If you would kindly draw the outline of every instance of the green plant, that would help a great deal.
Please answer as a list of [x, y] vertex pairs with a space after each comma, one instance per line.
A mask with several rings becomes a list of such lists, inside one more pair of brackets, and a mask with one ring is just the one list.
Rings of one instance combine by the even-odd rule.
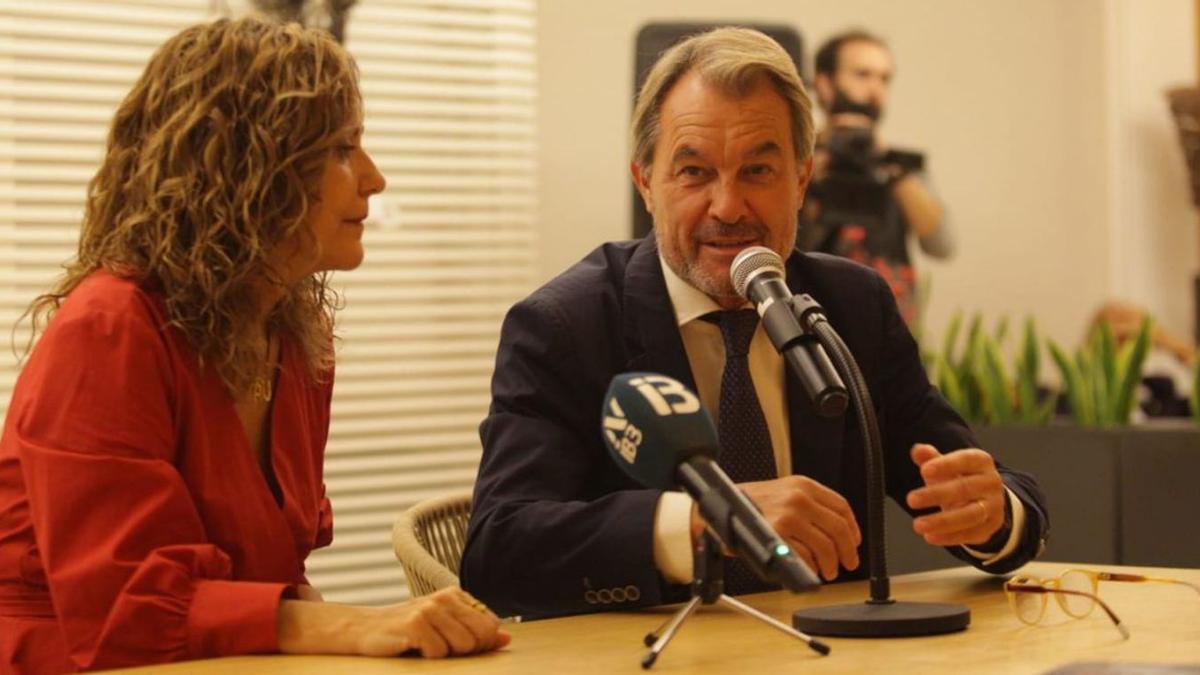
[[977, 312], [970, 320], [961, 354], [957, 348], [962, 327], [962, 313], [956, 313], [948, 324], [940, 353], [932, 354], [933, 379], [949, 403], [972, 423], [1005, 424], [1009, 423], [1046, 424], [1053, 414], [1054, 396], [1039, 402], [1037, 385], [1040, 365], [1036, 326], [1032, 318], [1026, 320], [1022, 344], [1011, 378], [1005, 366], [1000, 351], [1008, 332], [1008, 321], [1002, 318], [990, 334], [984, 330], [981, 317]]
[[1113, 335], [1107, 323], [1099, 323], [1072, 359], [1052, 340], [1048, 341], [1050, 352], [1060, 372], [1072, 414], [1081, 426], [1110, 426], [1127, 424], [1136, 401], [1134, 395], [1141, 380], [1142, 369], [1149, 349], [1152, 322], [1148, 317], [1142, 323], [1136, 337], [1117, 348]]

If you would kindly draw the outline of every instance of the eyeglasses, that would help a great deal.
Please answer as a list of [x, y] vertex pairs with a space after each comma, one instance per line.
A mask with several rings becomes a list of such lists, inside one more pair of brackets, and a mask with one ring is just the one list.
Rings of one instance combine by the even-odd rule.
[[1097, 596], [1099, 581], [1146, 583], [1166, 583], [1187, 586], [1200, 594], [1200, 586], [1186, 581], [1133, 574], [1108, 572], [1079, 569], [1067, 569], [1058, 578], [1040, 580], [1029, 577], [1018, 576], [1005, 583], [1005, 590], [1010, 604], [1019, 619], [1028, 624], [1036, 624], [1043, 616], [1047, 602], [1045, 594], [1054, 594], [1056, 600], [1065, 613], [1075, 618], [1083, 618], [1089, 615], [1098, 603], [1124, 638], [1128, 640], [1129, 632], [1109, 606]]
[[1058, 578], [1040, 580], [1028, 577], [1018, 576], [1006, 582], [1004, 587], [1009, 603], [1019, 620], [1030, 625], [1037, 624], [1043, 617], [1047, 603], [1046, 594], [1053, 594], [1061, 609], [1067, 614], [1075, 618], [1083, 618], [1090, 614], [1097, 603], [1104, 610], [1124, 639], [1129, 639], [1129, 632], [1109, 606], [1100, 599], [1093, 591], [1078, 589], [1081, 583], [1085, 585], [1093, 583], [1087, 574], [1073, 575], [1074, 570], [1068, 570]]

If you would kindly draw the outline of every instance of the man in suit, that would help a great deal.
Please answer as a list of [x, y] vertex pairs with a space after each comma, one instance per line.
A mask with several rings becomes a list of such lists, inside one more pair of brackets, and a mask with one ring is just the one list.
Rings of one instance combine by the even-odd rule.
[[[809, 99], [787, 54], [765, 34], [727, 27], [690, 38], [664, 53], [646, 80], [634, 111], [632, 175], [655, 219], [655, 233], [641, 241], [605, 244], [511, 309], [504, 322], [493, 381], [493, 402], [480, 430], [484, 448], [461, 573], [463, 586], [503, 614], [549, 615], [657, 604], [685, 599], [692, 574], [692, 548], [704, 525], [686, 494], [640, 488], [612, 461], [601, 440], [601, 403], [612, 376], [627, 371], [655, 371], [674, 377], [693, 389], [716, 420], [723, 450], [721, 462], [784, 539], [826, 579], [862, 577], [859, 564], [866, 504], [863, 451], [854, 416], [818, 418], [801, 388], [730, 284], [729, 267], [736, 253], [751, 245], [767, 246], [786, 259], [788, 286], [816, 298], [859, 362], [879, 415], [889, 494], [916, 516], [913, 527], [924, 539], [989, 572], [1005, 573], [1037, 556], [1048, 525], [1044, 501], [1032, 477], [997, 467], [960, 418], [928, 383], [914, 344], [886, 284], [873, 271], [842, 259], [793, 250], [798, 210], [810, 177], [813, 134]], [[766, 588], [731, 564], [726, 588], [735, 593]]]

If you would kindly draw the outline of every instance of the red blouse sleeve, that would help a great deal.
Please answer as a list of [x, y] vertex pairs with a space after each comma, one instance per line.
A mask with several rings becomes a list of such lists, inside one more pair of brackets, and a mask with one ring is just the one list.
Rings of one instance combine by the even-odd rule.
[[316, 538], [313, 548], [315, 549], [329, 546], [332, 542], [333, 538], [333, 518], [331, 501], [327, 496], [323, 496], [321, 500]]
[[8, 434], [15, 434], [37, 544], [69, 656], [82, 669], [106, 667], [276, 650], [276, 617], [280, 597], [289, 587], [285, 584], [232, 581], [230, 557], [206, 540], [205, 529], [184, 481], [174, 465], [176, 425], [190, 422], [173, 419], [173, 381], [182, 375], [144, 298], [134, 297], [128, 310], [60, 310], [23, 371], [13, 402]]

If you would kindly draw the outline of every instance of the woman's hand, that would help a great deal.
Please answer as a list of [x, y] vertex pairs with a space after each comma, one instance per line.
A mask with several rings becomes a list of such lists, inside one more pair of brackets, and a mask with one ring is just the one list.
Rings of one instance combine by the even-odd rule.
[[307, 584], [300, 584], [295, 587], [296, 591], [297, 599], [312, 602], [323, 602], [324, 599], [319, 590], [312, 586]]
[[430, 658], [486, 652], [506, 646], [512, 640], [508, 633], [499, 629], [499, 620], [487, 607], [456, 586], [403, 603], [380, 608], [367, 608], [292, 600], [283, 600], [280, 607], [278, 643], [280, 652], [314, 654], [355, 654], [371, 656], [394, 656], [411, 652]]
[[380, 609], [381, 616], [367, 625], [360, 641], [360, 653], [373, 656], [387, 656], [414, 650], [427, 658], [439, 658], [450, 655], [462, 655], [490, 651], [508, 644], [511, 638], [506, 632], [499, 630], [499, 619], [484, 605], [459, 588], [447, 588], [433, 594]]

